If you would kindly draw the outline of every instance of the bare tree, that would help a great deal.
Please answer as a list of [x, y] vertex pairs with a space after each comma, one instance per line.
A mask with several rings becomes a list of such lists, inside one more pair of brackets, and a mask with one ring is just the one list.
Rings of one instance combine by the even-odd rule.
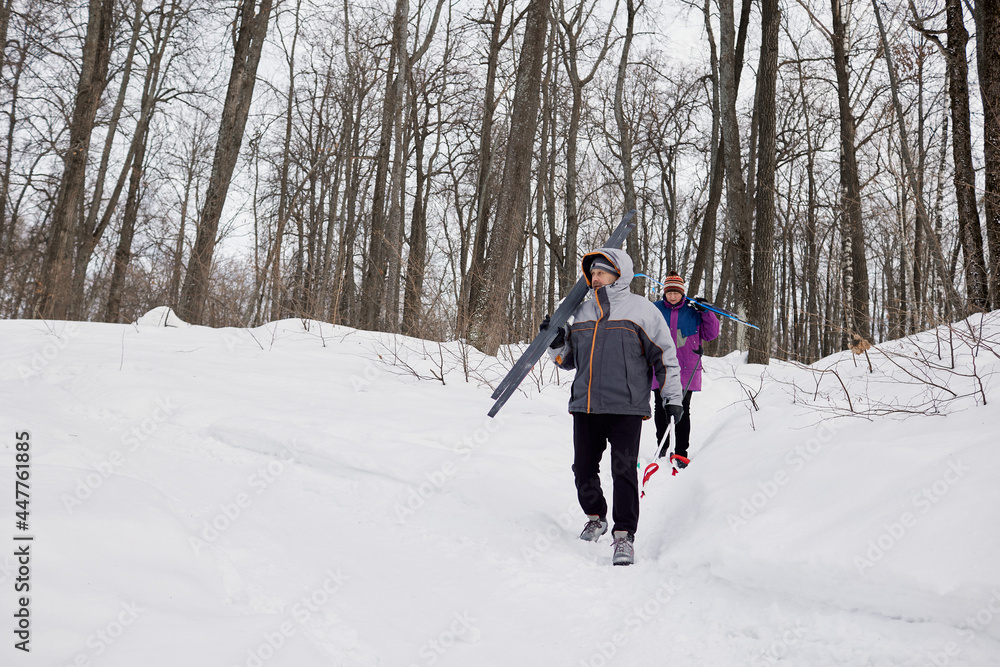
[[900, 146], [904, 163], [911, 188], [914, 194], [914, 202], [917, 212], [917, 224], [922, 226], [924, 232], [931, 242], [931, 255], [941, 283], [947, 294], [948, 300], [956, 313], [963, 312], [962, 303], [947, 268], [940, 242], [940, 240], [931, 225], [922, 196], [913, 159], [910, 150], [908, 136], [900, 102], [895, 68], [890, 51], [887, 35], [876, 0], [872, 0], [873, 6], [883, 45], [883, 54], [886, 60], [890, 82], [893, 104], [899, 126]]
[[847, 29], [842, 13], [842, 0], [831, 0], [833, 31], [829, 35], [832, 42], [840, 117], [840, 184], [839, 211], [842, 222], [842, 237], [849, 254], [849, 261], [845, 260], [845, 266], [849, 271], [844, 278], [845, 288], [850, 298], [849, 317], [849, 326], [857, 335], [866, 340], [871, 338], [869, 306], [869, 280], [866, 253], [866, 247], [861, 202], [861, 188], [858, 168], [856, 140], [856, 124], [851, 102], [850, 68], [848, 52]]
[[178, 182], [180, 189], [178, 196], [179, 214], [178, 231], [174, 241], [170, 263], [170, 277], [168, 291], [168, 303], [174, 308], [178, 310], [182, 281], [186, 232], [191, 210], [198, 210], [200, 191], [199, 187], [202, 161], [207, 161], [210, 150], [208, 132], [205, 120], [190, 123], [190, 135], [181, 148], [183, 152], [174, 159], [178, 162], [175, 166], [180, 172]]
[[[424, 280], [427, 267], [428, 210], [436, 168], [435, 163], [441, 151], [444, 99], [450, 78], [447, 71], [453, 66], [452, 58], [451, 27], [449, 22], [443, 56], [434, 68], [420, 68], [419, 72], [411, 70], [411, 122], [414, 148], [415, 182], [404, 290], [403, 317], [401, 327], [402, 332], [411, 335], [423, 333], [421, 323], [423, 315]], [[424, 158], [432, 132], [435, 136], [429, 157]]]
[[541, 77], [549, 19], [549, 0], [530, 0], [526, 15], [526, 27], [517, 72], [509, 135], [496, 211], [496, 217], [482, 273], [483, 288], [474, 307], [469, 335], [470, 342], [486, 354], [495, 354], [500, 344], [507, 340], [512, 329], [508, 317], [508, 298], [523, 240], [530, 188], [531, 160], [537, 126]]
[[[467, 331], [471, 323], [473, 305], [479, 301], [485, 275], [483, 269], [485, 264], [489, 237], [488, 233], [493, 171], [493, 133], [497, 105], [496, 84], [501, 50], [513, 33], [514, 20], [505, 30], [503, 20], [504, 13], [511, 4], [506, 0], [497, 0], [492, 17], [480, 19], [480, 23], [489, 24], [490, 30], [483, 98], [483, 113], [478, 141], [476, 188], [473, 206], [474, 210], [471, 266], [463, 283], [459, 306], [460, 330]], [[462, 264], [463, 270], [466, 262], [463, 257]]]
[[[149, 20], [157, 23], [149, 39], [149, 51], [141, 98], [139, 117], [126, 161], [130, 169], [130, 183], [117, 246], [105, 315], [105, 319], [114, 322], [121, 321], [121, 299], [126, 275], [132, 256], [131, 248], [137, 222], [150, 124], [157, 104], [164, 94], [162, 83], [164, 79], [163, 58], [171, 39], [171, 34], [177, 24], [178, 3], [162, 4], [150, 14]], [[80, 253], [87, 251], [88, 260], [90, 253], [86, 244], [80, 243]], [[141, 3], [136, 2], [136, 11], [141, 14]], [[91, 238], [96, 245], [96, 240], [92, 233]], [[102, 228], [108, 224], [102, 220]], [[85, 265], [77, 270], [85, 271]]]
[[781, 15], [777, 0], [762, 0], [762, 38], [757, 80], [756, 113], [758, 128], [758, 165], [756, 195], [756, 216], [754, 234], [753, 288], [748, 315], [761, 328], [751, 336], [748, 358], [749, 363], [769, 364], [773, 332], [775, 280], [774, 238], [775, 232], [775, 205], [774, 201], [776, 162], [776, 93], [779, 31]]
[[559, 268], [560, 288], [563, 293], [569, 290], [577, 278], [577, 241], [579, 221], [577, 184], [578, 180], [578, 151], [579, 135], [583, 110], [583, 90], [593, 79], [611, 47], [610, 35], [619, 4], [616, 0], [606, 27], [598, 39], [599, 50], [592, 60], [589, 71], [580, 73], [580, 60], [591, 40], [587, 39], [585, 31], [591, 27], [587, 24], [593, 17], [597, 2], [576, 4], [568, 16], [564, 0], [560, 0], [557, 9], [557, 18], [560, 28], [559, 41], [572, 95], [569, 124], [566, 136], [566, 182], [565, 186], [566, 224], [564, 236], [565, 248]]
[[[706, 293], [712, 294], [714, 267], [718, 209], [722, 199], [725, 171], [725, 150], [721, 130], [721, 112], [719, 94], [719, 70], [718, 51], [713, 31], [710, 0], [705, 0], [702, 10], [709, 42], [713, 120], [711, 140], [709, 191], [701, 233], [690, 277], [689, 290], [694, 294], [698, 293], [704, 275]], [[751, 0], [743, 0], [740, 23], [736, 39], [735, 68], [735, 87], [738, 94], [742, 71], [751, 4]]]
[[[617, 128], [618, 150], [624, 199], [624, 210], [629, 211], [637, 208], [636, 190], [634, 181], [632, 129], [629, 125], [625, 112], [624, 97], [630, 52], [634, 38], [636, 16], [645, 4], [645, 0], [627, 0], [626, 29], [622, 44], [622, 50], [618, 65], [614, 101], [614, 114]], [[626, 241], [627, 252], [633, 260], [636, 273], [644, 271], [643, 255], [639, 249], [639, 234], [630, 234]], [[642, 289], [637, 282], [632, 289], [641, 293]]]
[[296, 59], [296, 50], [301, 28], [300, 18], [302, 2], [298, 0], [294, 6], [291, 45], [284, 52], [289, 79], [286, 94], [284, 116], [284, 136], [280, 160], [279, 175], [279, 196], [276, 225], [272, 245], [269, 253], [271, 277], [270, 316], [272, 320], [282, 319], [285, 315], [281, 293], [282, 282], [281, 269], [282, 244], [284, 233], [289, 217], [289, 172], [292, 155], [291, 145], [293, 128], [297, 111], [295, 103]]
[[87, 160], [98, 107], [107, 82], [107, 75], [111, 52], [113, 10], [114, 2], [110, 0], [90, 0], [88, 7], [88, 21], [72, 118], [69, 130], [69, 143], [63, 158], [64, 168], [50, 227], [48, 244], [36, 291], [35, 312], [38, 317], [66, 319], [73, 309], [72, 296], [73, 264], [77, 228], [85, 194], [85, 180]]
[[967, 47], [969, 35], [965, 27], [961, 0], [946, 0], [948, 42], [945, 50], [948, 66], [949, 92], [953, 133], [954, 186], [956, 191], [959, 226], [959, 237], [965, 260], [965, 277], [968, 302], [976, 310], [986, 310], [989, 302], [989, 282], [986, 270], [980, 222], [978, 214], [969, 102]]
[[[725, 169], [727, 185], [727, 202], [731, 227], [730, 258], [732, 265], [733, 301], [736, 312], [746, 317], [751, 287], [751, 252], [752, 218], [741, 160], [741, 138], [736, 109], [736, 72], [735, 23], [732, 0], [720, 0], [720, 107], [722, 140], [724, 145]], [[745, 341], [737, 341], [737, 347], [745, 348]]]
[[182, 318], [193, 323], [201, 323], [209, 290], [209, 283], [219, 224], [239, 154], [256, 80], [256, 74], [272, 8], [272, 0], [241, 0], [233, 26], [234, 53], [228, 88], [221, 118], [211, 177], [207, 187], [204, 206], [199, 217], [196, 240], [190, 258], [179, 305]]
[[989, 252], [989, 301], [992, 308], [1000, 307], [1000, 0], [977, 0], [975, 4], [977, 33], [977, 58], [980, 90], [983, 111], [984, 198], [985, 223]]

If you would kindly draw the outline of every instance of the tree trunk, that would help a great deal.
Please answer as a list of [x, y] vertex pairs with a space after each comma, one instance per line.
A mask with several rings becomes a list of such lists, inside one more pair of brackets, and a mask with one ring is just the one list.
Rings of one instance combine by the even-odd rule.
[[413, 127], [413, 140], [415, 152], [415, 185], [406, 273], [402, 323], [402, 333], [412, 336], [419, 336], [421, 332], [422, 303], [427, 241], [427, 200], [429, 193], [429, 176], [424, 166], [424, 153], [426, 141], [430, 132], [429, 119], [431, 104], [425, 97], [425, 111], [422, 121], [417, 108], [417, 95], [413, 94], [411, 115]]
[[13, 0], [2, 0], [0, 3], [0, 71], [2, 71], [7, 62], [6, 58], [7, 38], [10, 20], [13, 4]]
[[871, 339], [871, 330], [869, 308], [869, 282], [866, 255], [866, 244], [862, 217], [860, 183], [856, 153], [855, 132], [855, 120], [851, 106], [848, 56], [847, 51], [847, 28], [843, 21], [841, 11], [841, 0], [831, 0], [833, 23], [832, 41], [840, 116], [840, 197], [839, 204], [843, 233], [848, 237], [846, 245], [850, 260], [849, 282], [845, 286], [845, 296], [851, 299], [846, 311], [849, 315], [848, 327], [863, 339]]
[[946, 51], [949, 71], [949, 89], [953, 137], [952, 148], [954, 164], [954, 181], [957, 199], [961, 247], [965, 258], [965, 274], [967, 299], [973, 309], [983, 311], [987, 309], [989, 301], [989, 286], [976, 199], [975, 174], [972, 153], [968, 79], [967, 44], [970, 37], [965, 27], [961, 0], [946, 0], [948, 39]]
[[[408, 147], [411, 136], [407, 130], [413, 125], [404, 118], [408, 109], [406, 98], [412, 80], [411, 73], [428, 48], [435, 32], [443, 0], [438, 0], [434, 15], [425, 35], [421, 46], [416, 47], [412, 55], [408, 53], [407, 36], [405, 31], [400, 42], [393, 44], [396, 49], [397, 70], [393, 93], [396, 97], [394, 104], [395, 116], [393, 123], [394, 133], [393, 142], [394, 146], [389, 188], [389, 202], [386, 220], [385, 249], [388, 254], [383, 319], [384, 331], [399, 332], [400, 320], [400, 298], [403, 257], [404, 219]], [[426, 231], [419, 237], [426, 244]], [[408, 17], [408, 3], [404, 10], [404, 16]], [[420, 255], [424, 254], [426, 249], [420, 249]]]
[[[139, 143], [139, 149], [132, 162], [130, 183], [122, 218], [122, 225], [113, 262], [114, 263], [104, 321], [115, 323], [123, 322], [121, 304], [127, 273], [132, 256], [132, 244], [137, 223], [139, 205], [141, 200], [143, 175], [147, 137], [143, 136]], [[148, 135], [147, 127], [141, 129], [143, 135]]]
[[502, 19], [508, 4], [506, 0], [498, 0], [492, 23], [484, 91], [483, 115], [477, 160], [477, 181], [474, 210], [472, 249], [472, 264], [464, 280], [459, 311], [459, 331], [467, 332], [471, 323], [473, 305], [478, 302], [483, 286], [483, 270], [489, 238], [488, 231], [493, 150], [492, 137], [496, 106], [495, 89], [500, 50], [510, 35], [510, 30], [504, 35]]
[[203, 323], [219, 223], [237, 161], [255, 85], [257, 69], [272, 7], [272, 0], [261, 0], [258, 9], [256, 0], [241, 0], [234, 26], [234, 53], [228, 88], [223, 109], [211, 175], [207, 188], [204, 206], [199, 217], [196, 240], [190, 258], [181, 297], [180, 307], [182, 319], [195, 324]]
[[[0, 174], [0, 292], [6, 283], [8, 261], [14, 258], [14, 251], [15, 228], [19, 219], [13, 213], [7, 223], [7, 216], [13, 161], [13, 149], [19, 121], [18, 116], [18, 105], [21, 77], [24, 70], [25, 57], [29, 45], [23, 41], [18, 48], [17, 60], [8, 79], [9, 91], [9, 110], [7, 114], [8, 123], [2, 170]], [[9, 18], [10, 7], [9, 3], [4, 6], [5, 18]], [[0, 48], [0, 54], [4, 54], [4, 49]], [[5, 24], [3, 30], [7, 29]]]
[[403, 234], [403, 200], [405, 196], [404, 183], [406, 167], [406, 142], [404, 138], [404, 115], [406, 104], [406, 93], [411, 63], [406, 48], [405, 36], [397, 54], [397, 71], [393, 93], [396, 97], [394, 104], [395, 116], [393, 123], [393, 151], [389, 187], [384, 250], [387, 254], [385, 281], [384, 311], [382, 315], [383, 329], [392, 332], [398, 331], [399, 321], [399, 306], [400, 268], [403, 258], [402, 238]]
[[271, 266], [270, 320], [276, 321], [286, 317], [282, 305], [282, 281], [281, 268], [282, 244], [289, 213], [289, 175], [291, 155], [291, 143], [293, 124], [295, 89], [295, 55], [300, 29], [300, 20], [301, 0], [296, 3], [294, 13], [294, 28], [290, 50], [285, 57], [289, 78], [285, 108], [285, 123], [283, 145], [279, 170], [279, 191], [276, 227], [269, 255]]
[[375, 157], [376, 173], [372, 199], [370, 235], [362, 282], [360, 322], [364, 329], [375, 330], [381, 328], [387, 275], [391, 252], [387, 237], [388, 228], [386, 204], [387, 192], [386, 184], [389, 172], [394, 121], [397, 116], [395, 86], [397, 80], [396, 69], [403, 67], [398, 58], [401, 48], [405, 51], [409, 0], [396, 0], [393, 22], [393, 34], [389, 57], [383, 101], [379, 147]]
[[[162, 59], [168, 45], [170, 36], [176, 24], [175, 4], [167, 13], [158, 12], [158, 24], [152, 34], [140, 105], [140, 113], [126, 159], [126, 166], [130, 175], [130, 184], [122, 220], [122, 228], [114, 260], [114, 266], [105, 315], [106, 321], [120, 322], [120, 302], [126, 274], [131, 258], [131, 247], [137, 220], [145, 158], [151, 120], [161, 93], [162, 71]], [[86, 261], [78, 263], [77, 271], [84, 272], [93, 250], [110, 221], [111, 214], [118, 202], [119, 184], [99, 224], [94, 225], [94, 215], [89, 217], [85, 229], [86, 237], [81, 240], [79, 253], [85, 256]], [[91, 214], [98, 208], [99, 198], [95, 197]], [[80, 299], [83, 294], [82, 277], [78, 287]], [[141, 3], [137, 3], [137, 11], [141, 10]]]
[[753, 284], [749, 313], [752, 320], [761, 329], [751, 334], [748, 363], [769, 364], [773, 333], [775, 279], [774, 242], [775, 226], [776, 116], [776, 96], [778, 44], [781, 15], [777, 0], [762, 0], [762, 40], [757, 77], [758, 165], [756, 193], [756, 215], [754, 235]]
[[[352, 326], [357, 326], [361, 319], [358, 302], [355, 278], [354, 251], [360, 225], [358, 213], [358, 194], [362, 188], [363, 177], [361, 160], [348, 159], [344, 212], [345, 218], [343, 238], [338, 255], [338, 285], [335, 291], [334, 303], [335, 321]], [[360, 154], [362, 143], [361, 137], [363, 112], [365, 105], [362, 95], [354, 102], [354, 106], [345, 108], [345, 113], [352, 115], [350, 121], [345, 123], [344, 138], [351, 156]]]
[[1000, 0], [978, 0], [975, 4], [977, 15], [977, 53], [979, 80], [984, 119], [983, 123], [984, 161], [984, 204], [985, 222], [989, 254], [989, 301], [991, 309], [1000, 307]]
[[487, 354], [494, 355], [501, 344], [510, 338], [510, 326], [508, 320], [508, 292], [513, 282], [517, 259], [524, 237], [534, 141], [537, 127], [541, 77], [548, 23], [549, 0], [531, 0], [527, 9], [524, 41], [517, 70], [509, 136], [500, 191], [497, 204], [497, 214], [483, 270], [483, 288], [475, 305], [469, 335], [470, 342]]
[[[557, 90], [554, 84], [557, 68], [554, 50], [555, 40], [551, 40], [546, 55], [546, 63], [541, 86], [541, 100], [540, 104], [541, 122], [538, 158], [538, 174], [535, 198], [535, 234], [538, 246], [536, 261], [535, 286], [530, 323], [533, 330], [541, 321], [545, 312], [552, 312], [551, 306], [546, 310], [546, 295], [549, 304], [553, 303], [556, 287], [555, 276], [561, 276], [564, 259], [558, 250], [563, 247], [554, 235], [555, 219], [552, 211], [552, 218], [547, 217], [555, 203], [555, 161], [551, 157], [549, 144], [550, 136], [555, 135]], [[552, 230], [550, 234], [551, 244], [546, 243], [547, 228]], [[546, 245], [550, 245], [548, 259], [546, 259]]]
[[[132, 169], [134, 149], [131, 145], [118, 180], [118, 184], [106, 207], [102, 225], [98, 225], [98, 221], [108, 168], [126, 95], [130, 84], [135, 55], [144, 21], [142, 0], [137, 0], [133, 5], [132, 33], [124, 63], [119, 90], [105, 134], [104, 146], [99, 166], [93, 178], [94, 189], [84, 222], [76, 228], [75, 255], [71, 300], [72, 306], [70, 315], [82, 318], [85, 313], [76, 311], [83, 306], [87, 269], [95, 249], [106, 228], [117, 205], [125, 182]], [[159, 68], [159, 57], [163, 52], [156, 47], [167, 40], [163, 39], [164, 16], [161, 12], [159, 30], [154, 33], [153, 38], [156, 42], [151, 49], [151, 58], [156, 60], [155, 67], [152, 61], [147, 69], [146, 84], [148, 88], [150, 70]]]
[[[715, 39], [712, 27], [710, 0], [705, 0], [703, 12], [710, 48], [710, 57], [713, 85], [712, 101], [713, 117], [711, 166], [709, 196], [705, 211], [705, 216], [688, 287], [691, 294], [697, 294], [701, 285], [702, 275], [704, 275], [706, 295], [712, 295], [718, 210], [723, 189], [725, 172], [725, 152], [724, 143], [721, 133], [721, 113], [719, 85], [719, 65]], [[752, 0], [743, 0], [740, 24], [736, 42], [735, 67], [735, 86], [738, 94], [744, 57], [744, 52]]]
[[818, 151], [813, 137], [814, 129], [810, 100], [805, 83], [805, 74], [802, 68], [802, 58], [797, 45], [792, 44], [796, 52], [799, 94], [802, 101], [802, 114], [805, 127], [806, 155], [806, 209], [804, 225], [805, 256], [803, 260], [803, 289], [802, 308], [804, 348], [802, 353], [806, 362], [811, 363], [818, 359], [820, 354], [819, 271], [818, 208], [816, 174], [816, 158]]
[[[619, 151], [621, 163], [625, 212], [637, 208], [632, 161], [632, 131], [625, 116], [624, 103], [624, 95], [629, 55], [634, 35], [634, 25], [637, 12], [644, 4], [644, 0], [636, 4], [635, 0], [627, 0], [627, 13], [626, 32], [618, 67], [615, 92], [614, 111], [619, 137]], [[639, 273], [645, 271], [644, 258], [639, 249], [639, 232], [629, 235], [626, 241], [626, 249], [633, 261], [635, 273]], [[638, 294], [644, 292], [641, 283], [635, 281], [631, 289]], [[639, 222], [640, 232], [643, 222]], [[640, 220], [644, 217], [639, 213]]]
[[579, 134], [583, 113], [583, 89], [593, 80], [610, 47], [610, 33], [618, 7], [617, 1], [604, 33], [602, 50], [591, 63], [590, 71], [584, 75], [580, 73], [581, 39], [587, 26], [587, 19], [593, 15], [593, 6], [588, 7], [583, 3], [574, 5], [571, 17], [567, 17], [564, 2], [560, 0], [558, 23], [562, 29], [560, 33], [563, 56], [571, 91], [571, 103], [569, 127], [566, 137], [566, 214], [565, 247], [560, 273], [560, 287], [562, 293], [567, 293], [578, 277], [577, 269], [579, 216], [577, 187], [578, 179], [577, 159]]
[[[727, 194], [731, 233], [730, 253], [733, 302], [734, 309], [741, 317], [746, 317], [751, 287], [751, 215], [742, 168], [740, 132], [736, 108], [737, 99], [735, 49], [735, 29], [732, 0], [720, 0], [720, 100], [722, 137], [725, 147]], [[736, 347], [744, 350], [743, 329], [739, 329]]]
[[73, 309], [72, 286], [75, 251], [74, 245], [84, 200], [86, 167], [97, 110], [106, 84], [112, 36], [112, 11], [114, 3], [110, 0], [90, 0], [88, 24], [84, 43], [80, 73], [69, 131], [69, 144], [63, 159], [64, 164], [63, 173], [57, 196], [43, 264], [36, 290], [35, 313], [37, 317], [65, 319]]

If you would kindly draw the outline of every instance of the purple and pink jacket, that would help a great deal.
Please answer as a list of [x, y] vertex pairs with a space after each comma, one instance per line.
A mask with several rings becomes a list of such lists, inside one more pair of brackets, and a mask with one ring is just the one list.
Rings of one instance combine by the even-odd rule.
[[[700, 391], [702, 386], [701, 377], [701, 370], [698, 363], [699, 355], [695, 352], [702, 344], [716, 338], [720, 331], [720, 322], [716, 314], [708, 311], [698, 312], [685, 300], [681, 300], [677, 305], [672, 305], [662, 299], [653, 303], [661, 313], [668, 324], [676, 347], [676, 354], [680, 369], [681, 388], [687, 387], [690, 380], [690, 391]], [[655, 376], [652, 382], [652, 390], [660, 388]]]

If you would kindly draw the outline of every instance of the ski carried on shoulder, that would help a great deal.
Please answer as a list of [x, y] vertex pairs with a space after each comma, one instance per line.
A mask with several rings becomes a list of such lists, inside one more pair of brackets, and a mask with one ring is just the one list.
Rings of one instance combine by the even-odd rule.
[[[491, 418], [496, 415], [548, 348], [560, 329], [586, 297], [589, 287], [585, 278], [581, 276], [551, 317], [549, 326], [538, 334], [501, 381], [491, 397], [496, 401], [488, 414]], [[625, 216], [602, 247], [619, 248], [637, 224], [634, 221], [636, 210], [630, 210]]]

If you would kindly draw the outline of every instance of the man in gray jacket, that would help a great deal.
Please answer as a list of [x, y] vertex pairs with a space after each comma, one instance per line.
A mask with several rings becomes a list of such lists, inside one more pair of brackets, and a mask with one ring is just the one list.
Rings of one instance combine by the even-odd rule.
[[613, 485], [614, 565], [628, 565], [634, 561], [633, 542], [639, 516], [639, 495], [637, 463], [642, 421], [650, 418], [649, 388], [654, 375], [658, 379], [667, 415], [679, 420], [681, 413], [682, 390], [673, 340], [663, 317], [649, 300], [628, 290], [634, 276], [632, 259], [621, 249], [601, 248], [582, 257], [582, 271], [593, 291], [593, 298], [583, 303], [574, 313], [571, 325], [558, 333], [549, 352], [556, 364], [565, 369], [576, 369], [569, 405], [574, 421], [574, 472], [579, 501], [589, 520], [579, 538], [594, 542], [607, 531], [607, 503], [600, 485], [599, 466], [605, 450], [610, 442]]

